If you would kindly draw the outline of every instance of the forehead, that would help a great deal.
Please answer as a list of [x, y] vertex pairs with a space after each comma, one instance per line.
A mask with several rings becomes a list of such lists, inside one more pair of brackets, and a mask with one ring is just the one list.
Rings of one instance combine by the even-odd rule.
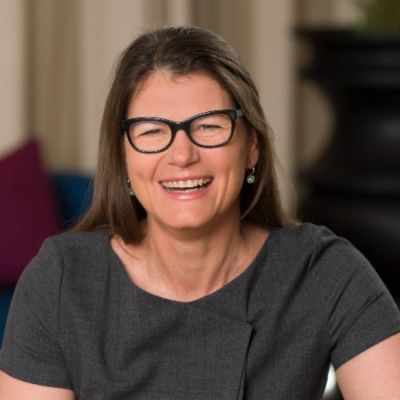
[[180, 120], [202, 112], [218, 109], [231, 108], [233, 103], [229, 94], [216, 79], [204, 73], [196, 73], [185, 75], [174, 75], [167, 71], [162, 70], [153, 72], [140, 83], [136, 91], [132, 97], [128, 109], [128, 117], [145, 116], [160, 116], [172, 119]]

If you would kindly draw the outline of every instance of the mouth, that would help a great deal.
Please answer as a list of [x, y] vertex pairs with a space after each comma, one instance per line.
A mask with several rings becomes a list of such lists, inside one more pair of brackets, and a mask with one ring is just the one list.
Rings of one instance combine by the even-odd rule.
[[212, 181], [212, 178], [201, 178], [199, 179], [191, 179], [185, 180], [167, 181], [161, 182], [162, 187], [169, 192], [182, 193], [187, 193], [204, 190], [209, 186]]

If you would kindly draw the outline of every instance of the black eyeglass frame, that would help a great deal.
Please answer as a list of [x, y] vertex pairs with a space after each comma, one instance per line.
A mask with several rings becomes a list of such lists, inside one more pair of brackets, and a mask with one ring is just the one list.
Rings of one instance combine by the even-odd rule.
[[[131, 146], [138, 152], [148, 154], [153, 154], [162, 152], [168, 149], [174, 141], [176, 134], [179, 130], [183, 130], [186, 134], [191, 142], [197, 146], [203, 148], [216, 148], [221, 147], [229, 143], [232, 139], [235, 132], [237, 117], [243, 117], [244, 115], [243, 111], [239, 109], [223, 109], [221, 110], [214, 110], [201, 113], [181, 122], [178, 122], [159, 117], [141, 117], [129, 118], [122, 121], [122, 133], [126, 135]], [[215, 145], [205, 145], [197, 143], [192, 137], [190, 133], [190, 127], [192, 122], [197, 119], [206, 116], [215, 114], [225, 114], [229, 116], [231, 120], [231, 132], [227, 140], [222, 143]], [[160, 122], [165, 124], [171, 129], [171, 138], [168, 144], [159, 150], [143, 150], [136, 147], [131, 138], [129, 132], [130, 127], [132, 124], [139, 122]]]

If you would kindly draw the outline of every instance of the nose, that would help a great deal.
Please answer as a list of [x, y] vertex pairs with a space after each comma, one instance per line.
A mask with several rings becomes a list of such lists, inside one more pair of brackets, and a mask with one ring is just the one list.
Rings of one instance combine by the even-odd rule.
[[199, 153], [198, 149], [190, 140], [186, 132], [182, 129], [177, 131], [173, 142], [167, 151], [168, 153], [168, 162], [173, 165], [181, 167], [185, 167], [194, 163], [198, 161], [199, 157]]

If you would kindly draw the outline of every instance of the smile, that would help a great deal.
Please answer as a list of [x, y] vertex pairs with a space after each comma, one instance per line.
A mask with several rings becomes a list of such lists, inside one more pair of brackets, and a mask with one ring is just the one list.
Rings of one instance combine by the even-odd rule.
[[212, 179], [210, 178], [203, 178], [199, 179], [181, 180], [173, 181], [169, 181], [161, 182], [162, 187], [170, 192], [177, 192], [186, 193], [194, 191], [203, 190], [211, 183]]

